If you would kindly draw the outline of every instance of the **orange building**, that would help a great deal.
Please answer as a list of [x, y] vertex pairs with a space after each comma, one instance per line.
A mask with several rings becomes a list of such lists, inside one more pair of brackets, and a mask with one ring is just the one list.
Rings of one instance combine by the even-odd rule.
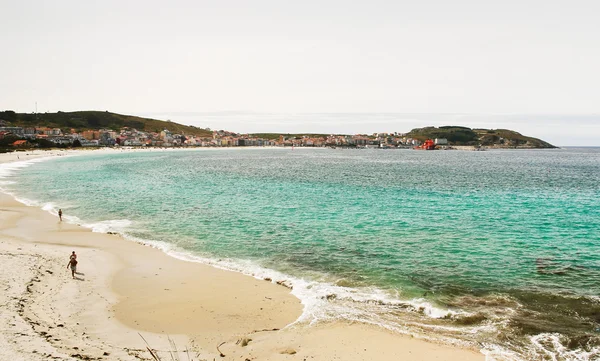
[[85, 130], [87, 131], [83, 131], [82, 134], [83, 138], [87, 140], [98, 140], [100, 137], [100, 132], [96, 130]]

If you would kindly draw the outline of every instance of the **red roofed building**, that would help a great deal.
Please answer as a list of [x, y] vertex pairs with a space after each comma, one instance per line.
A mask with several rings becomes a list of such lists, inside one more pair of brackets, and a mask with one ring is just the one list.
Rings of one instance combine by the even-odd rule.
[[14, 142], [13, 141], [12, 146], [21, 148], [25, 147], [29, 147], [30, 145], [30, 143], [26, 140], [18, 140]]

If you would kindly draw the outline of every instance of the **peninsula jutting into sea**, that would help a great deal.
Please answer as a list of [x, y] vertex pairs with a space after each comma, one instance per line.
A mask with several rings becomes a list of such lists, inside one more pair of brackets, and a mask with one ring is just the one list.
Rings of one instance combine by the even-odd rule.
[[220, 147], [265, 146], [385, 148], [406, 148], [422, 146], [428, 139], [435, 145], [430, 149], [451, 149], [455, 146], [472, 147], [479, 149], [491, 148], [524, 149], [556, 148], [552, 145], [539, 139], [522, 135], [517, 132], [505, 129], [475, 129], [459, 126], [449, 126], [417, 128], [405, 133], [396, 131], [367, 134], [318, 134], [314, 133], [292, 134], [270, 133], [242, 134], [225, 130], [214, 130], [179, 124], [174, 122], [96, 111], [61, 112], [53, 113], [16, 113], [12, 111], [2, 111], [0, 115], [0, 146], [18, 148], [42, 148], [75, 146], [92, 147], [119, 146], [150, 147]]

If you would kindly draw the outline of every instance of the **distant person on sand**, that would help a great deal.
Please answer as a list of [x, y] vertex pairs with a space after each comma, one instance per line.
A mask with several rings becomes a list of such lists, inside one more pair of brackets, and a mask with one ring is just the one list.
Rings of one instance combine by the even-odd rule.
[[58, 213], [59, 219], [59, 221], [62, 221], [62, 209], [59, 209]]
[[73, 279], [75, 278], [76, 268], [78, 262], [77, 260], [77, 256], [75, 253], [75, 251], [74, 250], [70, 256], [69, 264], [68, 262], [67, 267], [71, 269]]

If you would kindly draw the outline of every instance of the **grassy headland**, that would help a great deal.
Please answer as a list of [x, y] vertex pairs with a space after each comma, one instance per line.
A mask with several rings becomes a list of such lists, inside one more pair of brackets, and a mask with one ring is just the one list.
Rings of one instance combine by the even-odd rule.
[[135, 116], [118, 114], [105, 111], [84, 111], [48, 113], [16, 113], [12, 111], [0, 112], [0, 119], [9, 122], [12, 126], [29, 127], [38, 127], [61, 128], [65, 132], [70, 129], [75, 129], [76, 131], [104, 129], [118, 130], [124, 127], [134, 128], [140, 130], [148, 132], [159, 132], [166, 129], [173, 133], [182, 134], [188, 134], [201, 137], [212, 137], [212, 131], [192, 126], [184, 125], [173, 122]]
[[422, 141], [429, 139], [443, 138], [447, 139], [449, 145], [482, 146], [504, 148], [557, 148], [553, 145], [537, 138], [525, 136], [515, 131], [504, 129], [472, 129], [467, 127], [457, 126], [441, 126], [439, 127], [431, 127], [417, 128], [410, 131], [406, 136]]

